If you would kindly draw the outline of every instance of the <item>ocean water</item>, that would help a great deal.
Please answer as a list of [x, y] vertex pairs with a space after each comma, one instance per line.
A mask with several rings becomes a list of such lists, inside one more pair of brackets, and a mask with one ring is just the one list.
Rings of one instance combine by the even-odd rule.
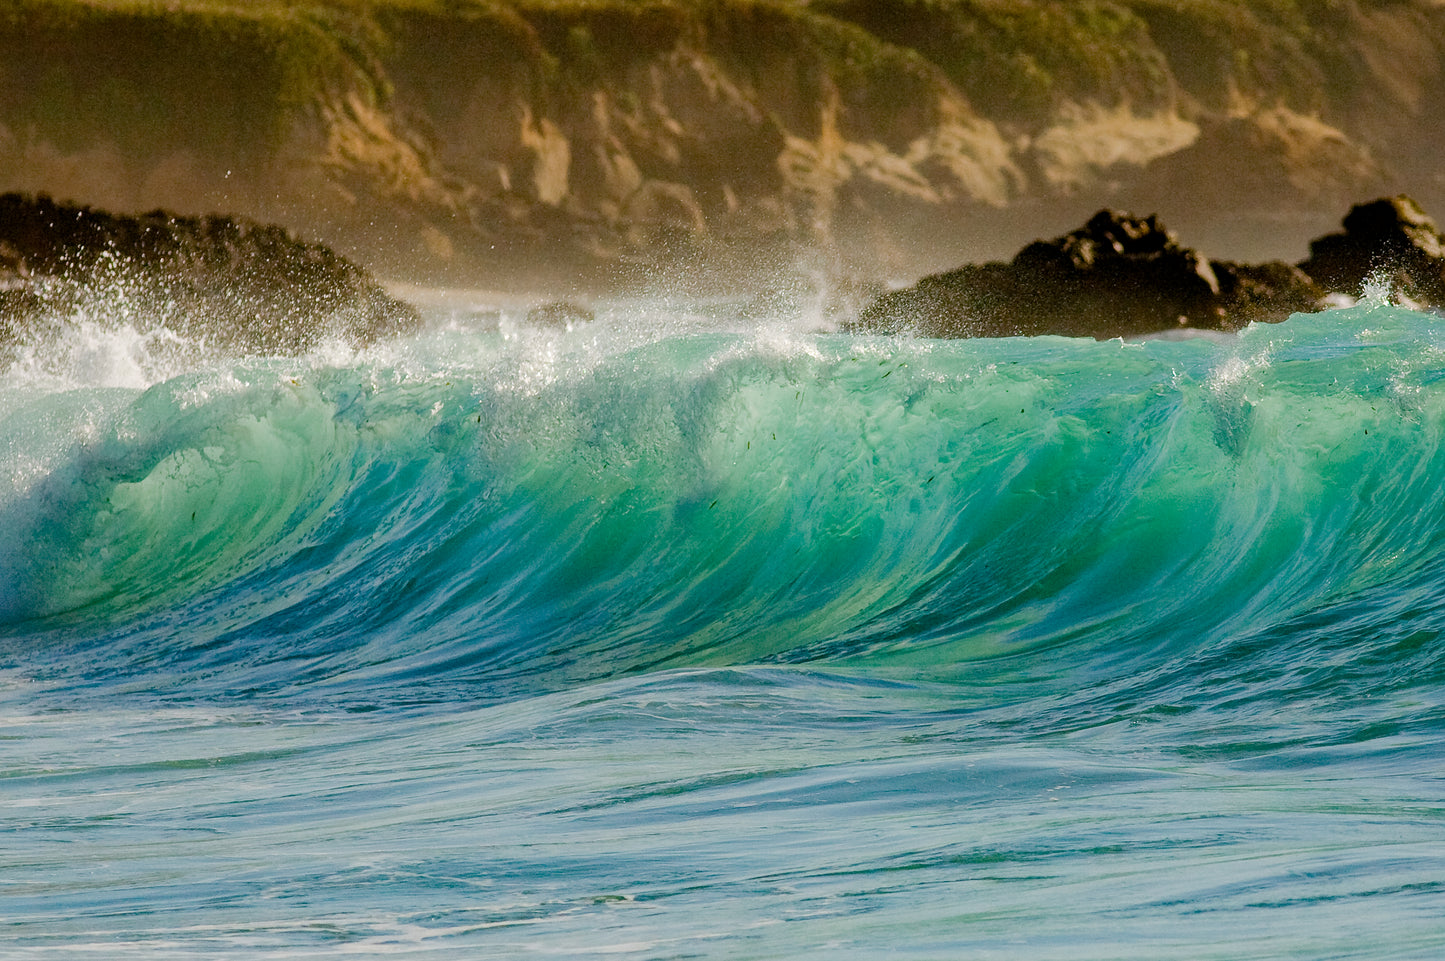
[[1436, 959], [1445, 948], [1445, 318], [1374, 299], [1215, 339], [1092, 342], [1050, 338], [945, 342], [819, 332], [802, 310], [759, 318], [716, 303], [615, 302], [578, 330], [530, 329], [516, 311], [455, 295], [431, 302], [423, 334], [358, 352], [335, 346], [303, 358], [222, 359], [166, 336], [80, 325], [46, 349], [24, 352], [0, 380], [0, 956], [7, 958]]

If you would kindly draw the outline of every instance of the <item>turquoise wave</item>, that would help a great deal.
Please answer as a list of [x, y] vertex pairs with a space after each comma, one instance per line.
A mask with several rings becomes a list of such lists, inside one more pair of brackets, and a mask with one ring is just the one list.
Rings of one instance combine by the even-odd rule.
[[1370, 302], [1214, 340], [1097, 343], [1054, 338], [950, 342], [690, 331], [642, 340], [438, 331], [385, 352], [340, 359], [261, 360], [197, 369], [143, 387], [5, 385], [0, 398], [0, 632], [9, 651], [54, 647], [53, 671], [89, 680], [215, 692], [362, 690], [400, 698], [505, 697], [665, 668], [790, 663], [889, 677], [965, 680], [1009, 676], [1166, 685], [1184, 662], [1197, 686], [1211, 662], [1286, 636], [1332, 662], [1402, 664], [1440, 676], [1439, 660], [1418, 639], [1440, 619], [1444, 397], [1439, 316]]
[[1092, 343], [1057, 339], [951, 342], [809, 335], [607, 313], [589, 329], [468, 331], [435, 316], [431, 332], [363, 354], [225, 362], [87, 349], [13, 368], [0, 381], [0, 804], [7, 812], [0, 872], [7, 955], [308, 957], [573, 957], [828, 957], [1384, 958], [1441, 956], [1440, 746], [1445, 719], [1440, 317], [1370, 303], [1214, 340]]

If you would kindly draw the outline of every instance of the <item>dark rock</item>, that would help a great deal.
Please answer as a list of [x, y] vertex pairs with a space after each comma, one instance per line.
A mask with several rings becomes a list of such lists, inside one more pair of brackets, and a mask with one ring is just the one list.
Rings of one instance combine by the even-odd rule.
[[1016, 310], [1001, 310], [995, 305], [999, 302], [1012, 303], [1031, 292], [1019, 288], [1008, 264], [995, 262], [981, 265], [965, 265], [950, 272], [924, 277], [915, 286], [883, 294], [863, 309], [856, 321], [844, 325], [844, 329], [853, 332], [896, 334], [909, 333], [927, 337], [949, 338], [1009, 336], [1020, 331], [1004, 328], [1004, 317], [1011, 318]]
[[1344, 231], [1312, 241], [1310, 257], [1295, 267], [1282, 262], [1251, 264], [1209, 260], [1180, 244], [1153, 217], [1137, 218], [1102, 210], [1081, 229], [1056, 239], [1028, 244], [1011, 262], [971, 265], [920, 280], [915, 286], [881, 296], [867, 307], [850, 329], [865, 332], [891, 333], [910, 332], [929, 337], [955, 337], [1054, 334], [1103, 338], [1149, 334], [1179, 327], [1232, 330], [1257, 322], [1278, 322], [1295, 313], [1321, 310], [1330, 294], [1359, 297], [1368, 283], [1382, 283], [1414, 305], [1445, 307], [1445, 235], [1410, 197], [1397, 196], [1354, 206], [1343, 220]]
[[1445, 306], [1445, 238], [1433, 220], [1410, 198], [1402, 195], [1354, 206], [1343, 220], [1344, 231], [1319, 238], [1310, 244], [1311, 256], [1298, 266], [1320, 285], [1333, 291], [1359, 297], [1366, 283], [1376, 279], [1389, 283], [1394, 291], [1424, 306]]
[[1300, 268], [1280, 261], [1274, 261], [1261, 264], [1246, 264], [1214, 260], [1212, 267], [1220, 287], [1221, 309], [1229, 328], [1236, 329], [1252, 323], [1274, 323], [1285, 319], [1293, 313], [1306, 313], [1321, 310], [1327, 292]]
[[82, 316], [99, 323], [130, 324], [140, 329], [168, 329], [231, 353], [301, 353], [334, 335], [361, 346], [388, 335], [417, 329], [421, 321], [415, 309], [389, 296], [363, 269], [322, 245], [300, 241], [284, 229], [229, 216], [184, 217], [158, 211], [138, 216], [123, 216], [37, 197], [0, 195], [0, 349], [51, 332]]
[[[853, 329], [881, 332], [911, 331], [929, 337], [1003, 336], [1051, 334], [1100, 337], [1135, 336], [1181, 327], [1231, 329], [1249, 322], [1230, 315], [1231, 305], [1247, 303], [1253, 315], [1270, 315], [1275, 302], [1296, 304], [1309, 283], [1286, 265], [1254, 272], [1232, 266], [1223, 285], [1209, 259], [1183, 246], [1154, 217], [1138, 218], [1104, 209], [1080, 229], [1051, 241], [1038, 241], [1023, 248], [1011, 262], [967, 266], [920, 281], [915, 287], [882, 296], [863, 311]], [[1291, 292], [1277, 297], [1264, 290], [1271, 276], [1287, 273]]]

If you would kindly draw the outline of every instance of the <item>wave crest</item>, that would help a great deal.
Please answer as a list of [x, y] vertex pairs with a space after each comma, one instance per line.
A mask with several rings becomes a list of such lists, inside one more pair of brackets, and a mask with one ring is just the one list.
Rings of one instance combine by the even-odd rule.
[[[300, 685], [506, 692], [564, 685], [660, 667], [802, 661], [947, 678], [1013, 664], [1153, 664], [1434, 569], [1439, 564], [1440, 358], [1429, 316], [1379, 304], [1247, 330], [1236, 342], [924, 341], [688, 334], [615, 350], [552, 353], [539, 379], [536, 354], [489, 334], [440, 336], [401, 360], [301, 365], [261, 362], [175, 378], [144, 391], [63, 392], [4, 411], [11, 476], [30, 478], [3, 501], [5, 565], [0, 597], [11, 634], [64, 634], [67, 614], [112, 625], [88, 669], [124, 676], [159, 658], [243, 688]], [[75, 443], [47, 450], [21, 428], [41, 407], [69, 424]], [[471, 344], [472, 360], [458, 364], [458, 343]]]

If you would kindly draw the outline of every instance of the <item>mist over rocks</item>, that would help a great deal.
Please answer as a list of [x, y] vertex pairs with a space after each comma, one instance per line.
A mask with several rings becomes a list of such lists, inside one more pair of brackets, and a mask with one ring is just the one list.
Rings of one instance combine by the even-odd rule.
[[525, 318], [527, 323], [534, 326], [566, 330], [570, 330], [595, 321], [595, 312], [586, 306], [567, 301], [551, 301], [535, 305], [528, 310]]
[[315, 348], [324, 338], [339, 337], [357, 346], [420, 327], [418, 311], [386, 293], [366, 271], [323, 245], [301, 241], [284, 228], [226, 216], [182, 217], [158, 210], [134, 217], [13, 193], [0, 196], [0, 349], [49, 336], [82, 317], [104, 327], [129, 324], [139, 330], [165, 329], [227, 353], [296, 354]]
[[1296, 266], [1279, 261], [1254, 264], [1212, 260], [1185, 246], [1153, 216], [1141, 218], [1109, 210], [1098, 211], [1084, 226], [1059, 238], [1027, 244], [1011, 261], [969, 265], [921, 279], [916, 285], [879, 296], [846, 328], [857, 333], [903, 333], [942, 338], [1036, 335], [1089, 336], [1101, 339], [1147, 335], [1175, 329], [1236, 330], [1254, 322], [1279, 322], [1293, 313], [1323, 310], [1331, 293], [1358, 298], [1368, 283], [1387, 284], [1395, 295], [1421, 307], [1445, 307], [1445, 237], [1414, 200], [1402, 195], [1355, 205], [1343, 220], [1344, 231], [1312, 241], [1310, 257]]

